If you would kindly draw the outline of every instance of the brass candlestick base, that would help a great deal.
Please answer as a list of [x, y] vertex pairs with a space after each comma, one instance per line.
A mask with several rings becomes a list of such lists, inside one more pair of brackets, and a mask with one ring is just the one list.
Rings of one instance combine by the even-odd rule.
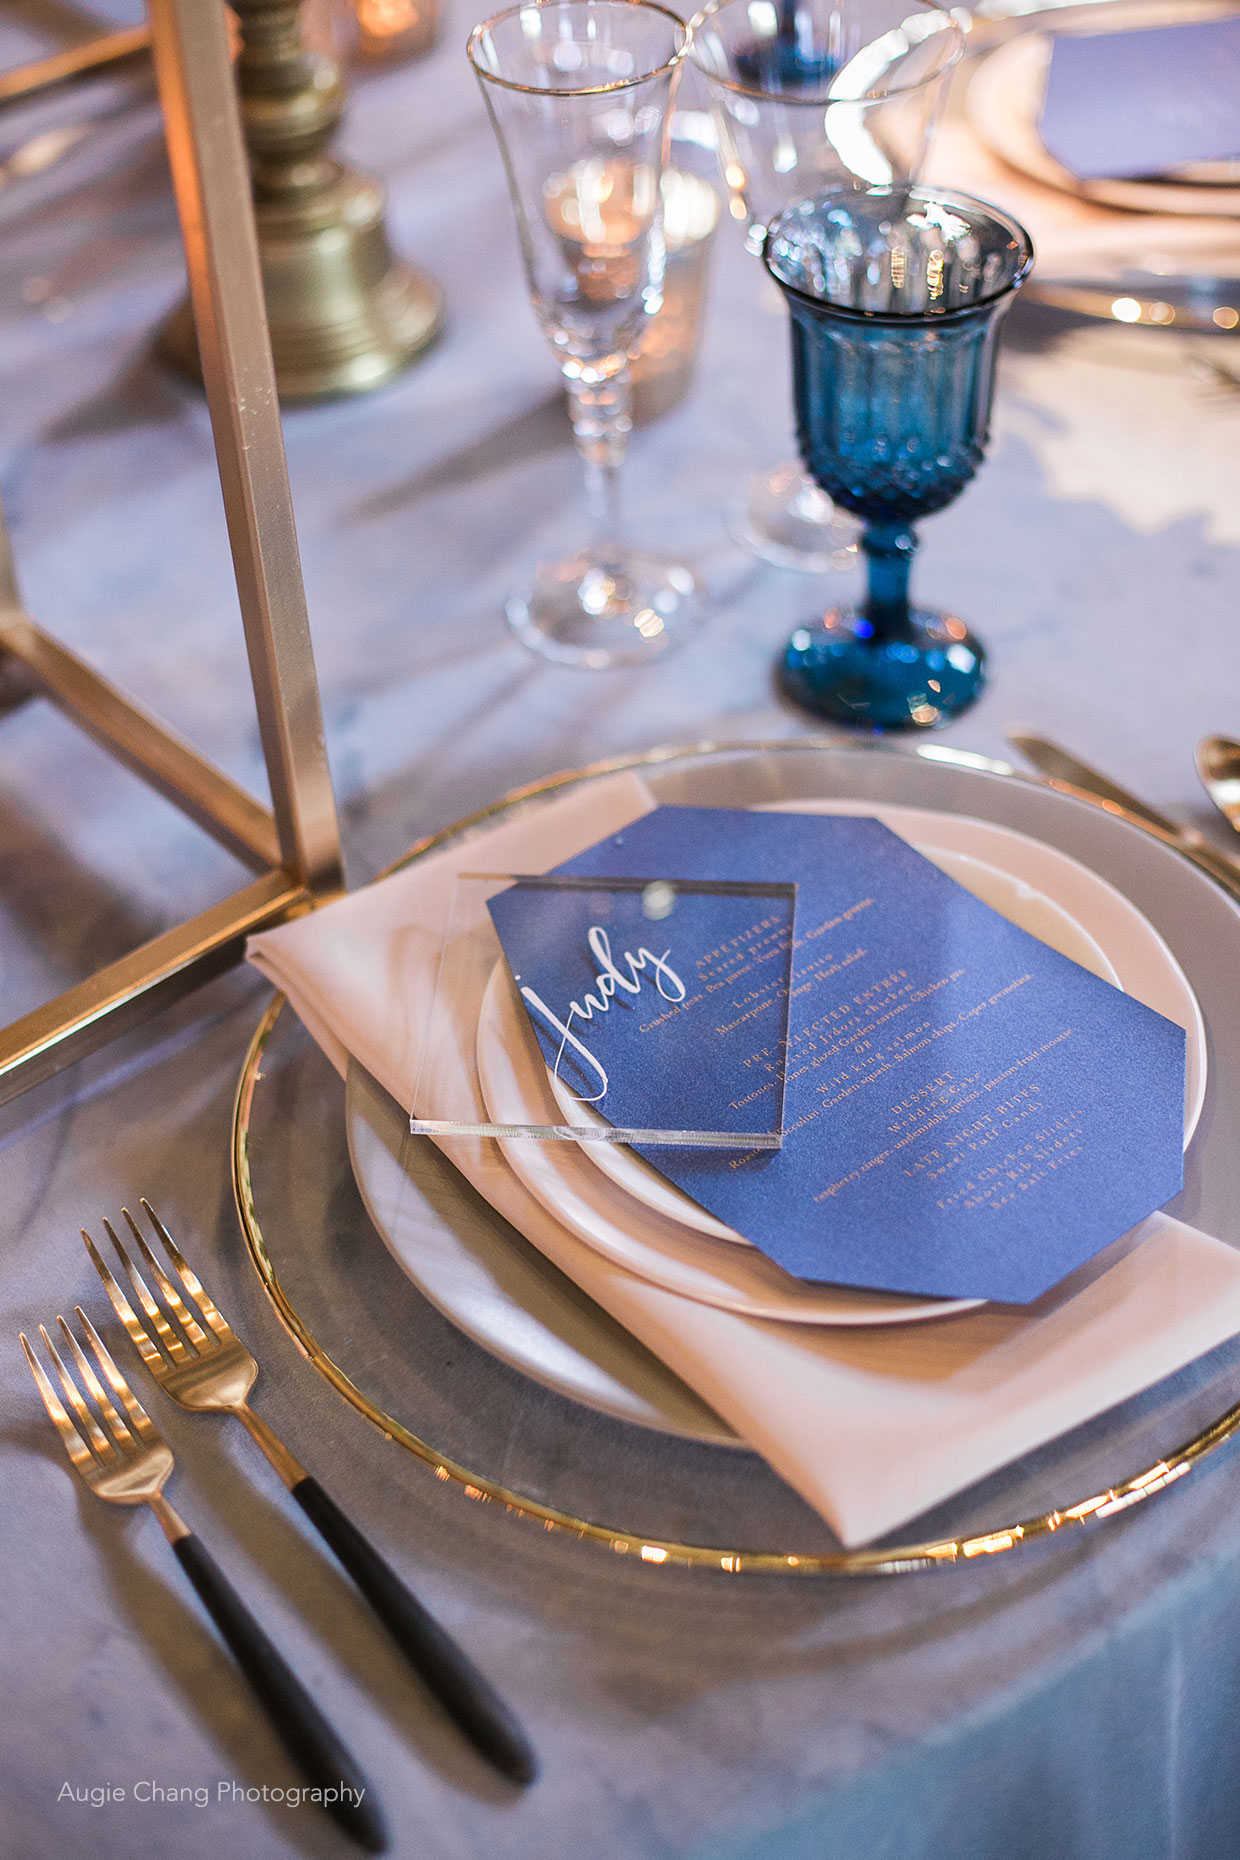
[[[428, 345], [440, 328], [443, 298], [435, 282], [394, 258], [383, 228], [383, 193], [375, 182], [323, 153], [342, 115], [344, 92], [333, 62], [302, 45], [295, 0], [236, 0], [242, 38], [237, 70], [243, 126], [251, 163], [260, 262], [280, 401], [303, 401], [367, 391], [397, 376]], [[200, 380], [197, 340], [187, 300], [172, 313], [160, 334], [161, 349], [179, 368]]]
[[[298, 204], [255, 201], [260, 260], [280, 401], [303, 401], [371, 390], [403, 371], [439, 332], [443, 295], [431, 279], [394, 259], [382, 224], [382, 190], [369, 178], [342, 168], [313, 215]], [[176, 366], [201, 381], [196, 338], [188, 299], [171, 314], [160, 333], [160, 348]]]

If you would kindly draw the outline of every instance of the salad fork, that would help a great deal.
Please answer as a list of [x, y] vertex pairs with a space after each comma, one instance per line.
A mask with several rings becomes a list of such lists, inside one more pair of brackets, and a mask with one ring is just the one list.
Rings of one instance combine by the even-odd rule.
[[38, 1330], [63, 1392], [63, 1402], [25, 1333], [19, 1337], [40, 1396], [72, 1464], [88, 1488], [104, 1501], [127, 1505], [146, 1504], [155, 1513], [176, 1556], [230, 1648], [288, 1752], [336, 1820], [367, 1850], [381, 1853], [387, 1844], [384, 1822], [375, 1798], [353, 1757], [202, 1544], [162, 1493], [174, 1465], [172, 1452], [129, 1387], [87, 1315], [78, 1306], [75, 1313], [102, 1372], [102, 1380], [62, 1315], [56, 1321], [80, 1380], [74, 1378], [44, 1325]]
[[158, 1290], [158, 1299], [107, 1219], [102, 1222], [143, 1314], [139, 1316], [85, 1228], [81, 1235], [119, 1318], [152, 1377], [183, 1407], [232, 1414], [243, 1424], [423, 1680], [474, 1745], [503, 1774], [522, 1785], [534, 1780], [538, 1761], [516, 1718], [464, 1653], [247, 1400], [258, 1374], [255, 1358], [236, 1336], [146, 1199], [140, 1204], [167, 1256], [175, 1280], [167, 1273], [129, 1209], [121, 1209], [134, 1243]]

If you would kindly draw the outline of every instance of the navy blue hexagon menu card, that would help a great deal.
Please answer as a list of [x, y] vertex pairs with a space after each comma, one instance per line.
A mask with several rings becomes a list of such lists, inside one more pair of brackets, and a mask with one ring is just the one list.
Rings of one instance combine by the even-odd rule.
[[[508, 962], [545, 1003], [606, 1000], [606, 1054], [593, 1044], [597, 1015], [583, 1044], [620, 1087], [612, 1122], [674, 1124], [678, 1089], [697, 1124], [719, 1125], [723, 1108], [770, 1079], [783, 1088], [779, 1148], [635, 1146], [663, 1175], [799, 1278], [922, 1295], [1029, 1303], [1169, 1199], [1181, 1187], [1185, 1051], [1184, 1031], [1008, 921], [873, 818], [661, 806], [559, 868], [563, 876], [797, 889], [786, 1026], [762, 1012], [764, 973], [738, 928], [737, 897], [699, 893], [672, 935], [636, 934], [603, 963], [576, 904], [572, 934], [550, 935], [550, 894], [513, 885], [488, 904]], [[549, 1065], [563, 1036], [523, 996]], [[652, 1075], [649, 1022], [671, 1030]], [[694, 1015], [673, 1015], [678, 984], [699, 996]]]

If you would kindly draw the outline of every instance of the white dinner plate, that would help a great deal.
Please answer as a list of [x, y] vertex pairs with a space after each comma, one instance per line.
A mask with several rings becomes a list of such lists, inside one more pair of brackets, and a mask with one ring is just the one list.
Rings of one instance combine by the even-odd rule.
[[[755, 1249], [729, 1246], [687, 1228], [677, 1215], [657, 1212], [603, 1173], [593, 1161], [596, 1146], [538, 1139], [502, 1140], [505, 1160], [530, 1192], [573, 1233], [618, 1265], [686, 1297], [758, 1318], [849, 1326], [916, 1322], [973, 1308], [978, 1300], [940, 1300], [807, 1283], [792, 1277]], [[1186, 1144], [1200, 1114], [1205, 1088], [1205, 1036], [1199, 1010], [1183, 972], [1153, 927], [1122, 895], [1074, 860], [1021, 834], [977, 820], [915, 808], [829, 802], [779, 804], [782, 811], [841, 812], [876, 816], [923, 850], [968, 853], [1018, 883], [1010, 895], [1013, 912], [1027, 911], [1050, 942], [1066, 915], [1103, 951], [1121, 987], [1186, 1028], [1188, 1051], [1186, 1090]], [[502, 971], [493, 975], [479, 1023], [478, 1072], [490, 1117], [512, 1123], [547, 1121], [553, 1105], [545, 1069], [524, 1033], [520, 1006]]]
[[357, 1063], [350, 1066], [346, 1104], [346, 1130], [351, 1167], [368, 1216], [399, 1266], [433, 1306], [485, 1351], [538, 1382], [604, 1415], [680, 1437], [737, 1448], [744, 1443], [686, 1384], [625, 1331], [518, 1232], [478, 1204], [473, 1191], [426, 1137], [410, 1135], [407, 1113]]

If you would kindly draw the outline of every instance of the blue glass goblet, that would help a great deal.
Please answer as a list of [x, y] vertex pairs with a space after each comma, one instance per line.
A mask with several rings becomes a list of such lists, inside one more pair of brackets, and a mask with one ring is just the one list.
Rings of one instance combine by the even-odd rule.
[[962, 194], [920, 187], [824, 192], [789, 209], [770, 227], [763, 258], [790, 307], [798, 443], [806, 469], [833, 501], [863, 518], [869, 588], [860, 606], [837, 609], [791, 635], [781, 665], [787, 695], [820, 715], [881, 729], [929, 727], [949, 720], [973, 702], [985, 679], [985, 651], [959, 619], [911, 605], [908, 584], [916, 542], [911, 523], [951, 503], [976, 472], [987, 443], [999, 322], [1032, 264], [1032, 245], [1022, 226], [1000, 210]]

